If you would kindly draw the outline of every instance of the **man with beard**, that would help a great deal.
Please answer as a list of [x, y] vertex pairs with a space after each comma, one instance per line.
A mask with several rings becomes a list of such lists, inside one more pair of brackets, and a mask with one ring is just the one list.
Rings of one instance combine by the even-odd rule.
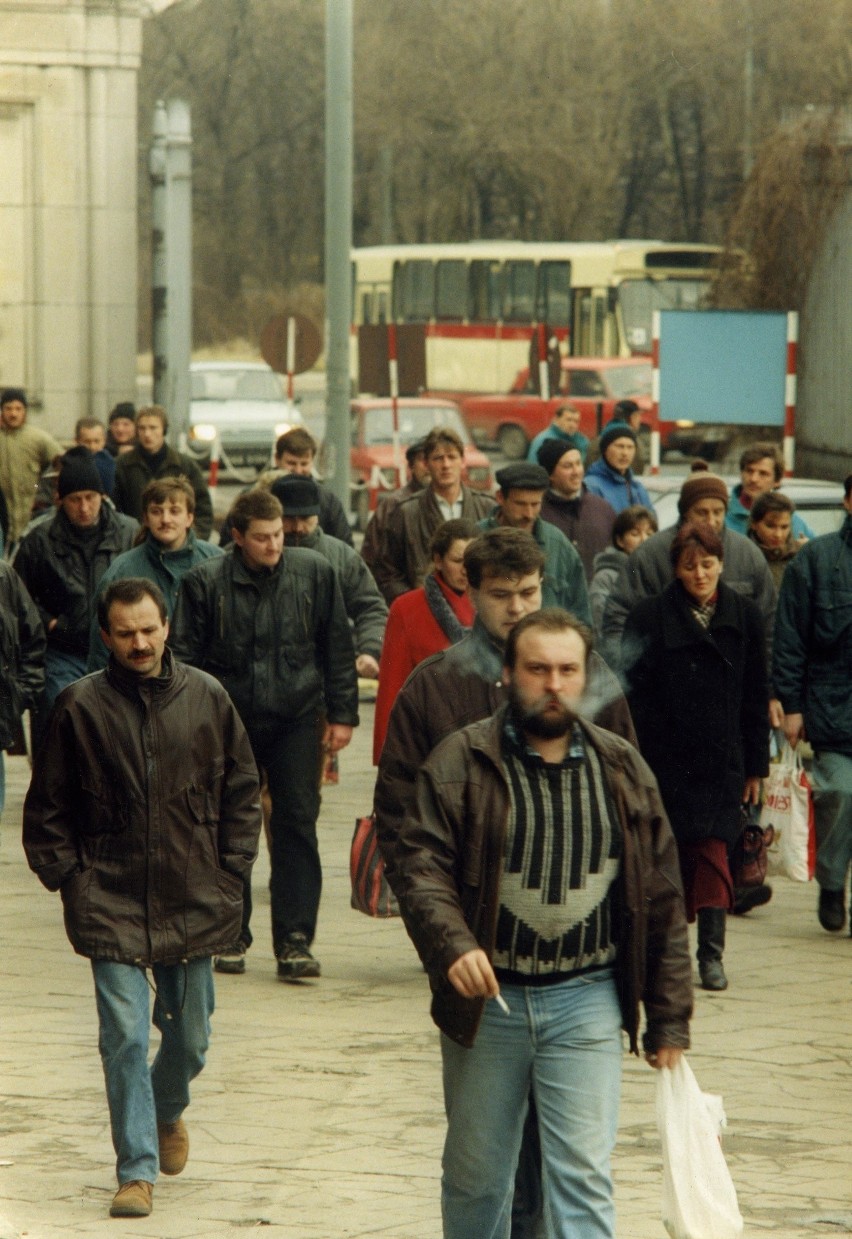
[[652, 772], [630, 744], [578, 717], [591, 638], [588, 628], [564, 611], [550, 608], [519, 621], [508, 635], [503, 671], [510, 699], [496, 714], [451, 735], [436, 748], [418, 775], [416, 805], [403, 824], [394, 853], [393, 884], [405, 923], [431, 979], [433, 1018], [440, 1030], [448, 1130], [443, 1155], [442, 1208], [444, 1239], [508, 1234], [513, 1183], [530, 1088], [534, 1089], [539, 1117], [548, 1233], [557, 1239], [579, 1234], [611, 1239], [615, 1227], [610, 1161], [618, 1119], [623, 1027], [637, 1056], [640, 998], [646, 1010], [645, 1056], [654, 1068], [672, 1068], [688, 1045], [692, 998], [691, 969], [676, 847]]

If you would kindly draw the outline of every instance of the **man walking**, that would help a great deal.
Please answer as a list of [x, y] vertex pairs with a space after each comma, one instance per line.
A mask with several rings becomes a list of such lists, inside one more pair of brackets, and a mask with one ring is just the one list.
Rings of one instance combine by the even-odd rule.
[[815, 750], [812, 772], [817, 846], [816, 878], [820, 888], [818, 918], [825, 931], [840, 932], [846, 923], [846, 891], [852, 853], [852, 604], [852, 473], [844, 481], [846, 518], [839, 532], [818, 537], [806, 543], [789, 564], [781, 584], [775, 627], [773, 674], [774, 691], [784, 711], [783, 728], [788, 740], [794, 747], [804, 735]]
[[[142, 526], [146, 533], [143, 541], [114, 559], [100, 580], [100, 593], [114, 580], [130, 577], [141, 577], [155, 582], [164, 595], [169, 620], [173, 614], [181, 581], [188, 571], [198, 564], [223, 554], [219, 547], [196, 537], [193, 528], [196, 495], [186, 477], [177, 476], [149, 482], [142, 494]], [[107, 664], [108, 650], [102, 639], [96, 613], [90, 627], [88, 671], [98, 670]]]
[[585, 460], [590, 440], [579, 431], [580, 419], [580, 411], [570, 403], [565, 403], [556, 409], [552, 423], [533, 438], [528, 449], [526, 458], [529, 463], [540, 464], [538, 453], [543, 443], [551, 440], [560, 443], [564, 448], [572, 447], [580, 452], [581, 459]]
[[123, 452], [117, 457], [113, 496], [117, 509], [139, 520], [142, 514], [142, 494], [149, 481], [184, 475], [192, 486], [195, 496], [195, 530], [199, 538], [208, 539], [213, 527], [212, 502], [206, 484], [197, 464], [187, 455], [177, 452], [166, 443], [165, 437], [168, 430], [168, 419], [164, 408], [155, 405], [139, 410], [136, 416], [136, 443], [129, 451]]
[[[99, 1022], [99, 1036], [119, 1185], [109, 1213], [116, 1217], [148, 1216], [157, 1173], [179, 1174], [187, 1161], [189, 1142], [182, 1114], [189, 1102], [189, 1084], [204, 1066], [213, 1002], [211, 955], [231, 944], [239, 931], [242, 887], [256, 855], [260, 818], [257, 772], [245, 731], [227, 693], [210, 677], [174, 662], [165, 647], [169, 629], [163, 596], [153, 583], [133, 578], [112, 583], [99, 602], [100, 625], [111, 655], [107, 669], [71, 684], [58, 699], [25, 802], [23, 842], [30, 866], [48, 890], [61, 892], [68, 936], [76, 952], [91, 959]], [[161, 1035], [160, 1048], [149, 1070], [149, 968], [155, 992], [153, 1020]]]
[[63, 456], [57, 482], [57, 508], [54, 514], [34, 524], [21, 542], [13, 564], [38, 608], [47, 637], [46, 672], [44, 696], [33, 716], [34, 742], [39, 742], [50, 709], [61, 689], [86, 673], [91, 622], [98, 586], [108, 566], [120, 554], [130, 548], [137, 529], [136, 521], [118, 513], [104, 498], [102, 480], [91, 452], [82, 446], [71, 449]]
[[447, 1129], [443, 1160], [442, 1209], [444, 1239], [508, 1234], [513, 1179], [530, 1088], [535, 1090], [544, 1167], [545, 1213], [553, 1239], [580, 1235], [611, 1239], [615, 1232], [610, 1160], [618, 1121], [623, 1027], [633, 1053], [639, 1054], [639, 1003], [644, 1003], [647, 1025], [643, 1041], [647, 1061], [656, 1068], [673, 1067], [688, 1043], [692, 1000], [691, 970], [676, 847], [652, 773], [632, 745], [579, 718], [591, 633], [573, 617], [554, 608], [521, 620], [508, 635], [503, 672], [510, 700], [497, 714], [450, 736], [433, 752], [418, 776], [416, 807], [402, 826], [391, 880], [407, 929], [430, 976], [433, 1020], [440, 1027]]
[[[320, 964], [310, 951], [316, 928], [322, 881], [316, 825], [320, 807], [320, 751], [335, 753], [347, 745], [358, 722], [355, 653], [341, 593], [332, 566], [315, 551], [285, 548], [281, 503], [268, 491], [260, 489], [241, 494], [231, 510], [234, 545], [222, 556], [197, 566], [183, 578], [174, 617], [172, 647], [175, 657], [207, 671], [226, 687], [247, 729], [258, 765], [266, 772], [271, 803], [271, 913], [273, 946], [279, 979], [290, 982], [320, 975]], [[223, 972], [242, 973], [250, 941], [251, 888], [247, 873], [244, 891], [242, 929], [229, 950], [217, 952], [216, 969]], [[321, 733], [320, 716], [327, 718]]]
[[577, 448], [554, 439], [544, 442], [538, 452], [538, 464], [549, 474], [549, 487], [542, 501], [541, 518], [561, 531], [578, 552], [582, 561], [587, 583], [591, 583], [596, 555], [610, 547], [616, 513], [607, 501], [589, 491], [584, 481], [584, 466], [582, 456]]
[[20, 388], [6, 388], [0, 394], [0, 488], [6, 500], [9, 522], [7, 539], [9, 551], [13, 548], [30, 519], [40, 477], [45, 469], [61, 457], [63, 449], [53, 437], [43, 430], [26, 424], [28, 405], [26, 393]]

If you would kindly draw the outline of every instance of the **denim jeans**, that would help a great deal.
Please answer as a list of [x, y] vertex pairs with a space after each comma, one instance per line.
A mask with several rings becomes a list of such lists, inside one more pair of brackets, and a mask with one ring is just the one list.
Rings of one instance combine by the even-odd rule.
[[474, 1046], [467, 1050], [442, 1035], [444, 1092], [448, 1126], [443, 1158], [442, 1205], [444, 1239], [506, 1239], [510, 1232], [513, 1182], [530, 1086], [535, 1097], [542, 1154], [545, 1222], [550, 1239], [612, 1239], [615, 1224], [610, 1162], [618, 1121], [622, 1057], [621, 1014], [612, 972], [604, 970], [555, 984], [525, 987], [505, 985], [500, 989], [511, 1011], [506, 1016], [494, 1001], [488, 1001]]
[[834, 752], [816, 752], [813, 763], [812, 774], [817, 855], [815, 876], [821, 888], [836, 891], [845, 891], [848, 871], [852, 857], [852, 757]]
[[159, 1172], [157, 1123], [175, 1123], [189, 1103], [189, 1085], [204, 1066], [215, 999], [210, 958], [204, 958], [177, 965], [152, 965], [155, 994], [152, 1021], [161, 1033], [161, 1042], [153, 1063], [148, 1067], [150, 989], [146, 972], [142, 967], [92, 959], [99, 1024], [99, 1046], [104, 1072], [119, 1184], [138, 1179], [155, 1182]]
[[48, 645], [45, 657], [45, 682], [44, 689], [31, 715], [32, 746], [34, 752], [39, 748], [56, 698], [63, 689], [86, 674], [87, 656], [53, 648]]

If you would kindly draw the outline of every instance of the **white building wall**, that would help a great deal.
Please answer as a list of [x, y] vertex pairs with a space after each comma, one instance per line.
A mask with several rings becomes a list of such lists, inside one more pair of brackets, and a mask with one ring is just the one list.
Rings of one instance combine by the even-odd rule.
[[23, 385], [31, 398], [32, 418], [61, 437], [68, 437], [78, 416], [105, 416], [117, 400], [134, 398], [136, 338], [136, 77], [141, 51], [141, 19], [149, 6], [140, 0], [0, 0], [0, 385]]

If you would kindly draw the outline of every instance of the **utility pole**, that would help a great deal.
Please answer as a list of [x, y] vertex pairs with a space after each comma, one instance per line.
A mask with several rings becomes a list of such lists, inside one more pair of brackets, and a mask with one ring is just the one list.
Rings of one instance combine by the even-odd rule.
[[189, 424], [190, 380], [189, 376], [192, 336], [191, 124], [188, 104], [180, 99], [155, 104], [149, 167], [152, 189], [152, 312], [153, 388], [154, 403], [164, 406], [169, 416], [170, 436], [178, 443], [185, 439]]
[[351, 307], [352, 185], [353, 162], [352, 143], [352, 0], [326, 0], [326, 166], [325, 189], [325, 278], [327, 315], [326, 346], [327, 409], [326, 442], [335, 449], [327, 453], [331, 470], [327, 481], [348, 514], [350, 507], [350, 389], [349, 366]]

